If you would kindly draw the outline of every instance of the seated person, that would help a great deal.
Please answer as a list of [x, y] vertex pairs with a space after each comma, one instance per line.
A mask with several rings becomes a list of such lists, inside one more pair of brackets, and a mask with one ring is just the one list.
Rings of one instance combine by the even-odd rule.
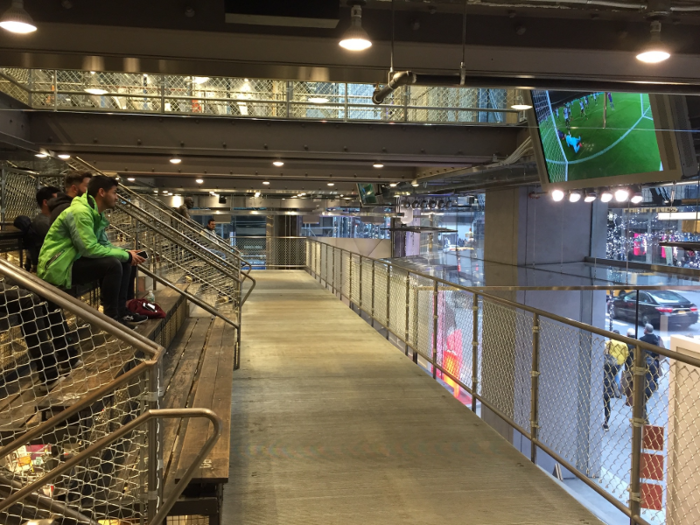
[[50, 218], [51, 214], [48, 203], [52, 199], [56, 198], [60, 191], [57, 187], [47, 186], [39, 189], [36, 195], [37, 202], [41, 212], [32, 220], [32, 224], [34, 236], [32, 240], [32, 247], [30, 247], [30, 257], [34, 267], [38, 266], [38, 260], [39, 252], [50, 227], [51, 223]]
[[145, 261], [136, 250], [128, 251], [114, 246], [108, 241], [105, 230], [109, 224], [104, 215], [104, 211], [116, 207], [118, 182], [112, 178], [104, 176], [95, 176], [90, 179], [87, 194], [74, 198], [69, 208], [63, 211], [52, 225], [47, 235], [39, 257], [38, 276], [51, 284], [68, 290], [74, 285], [86, 284], [96, 280], [100, 281], [101, 299], [105, 315], [123, 324], [139, 324], [146, 321], [148, 317], [127, 311], [126, 304], [131, 274], [131, 266], [137, 266]]
[[64, 181], [65, 193], [60, 193], [48, 202], [48, 208], [50, 212], [50, 223], [53, 223], [64, 210], [68, 208], [75, 197], [79, 197], [86, 193], [89, 181], [93, 175], [89, 172], [70, 171], [65, 176]]

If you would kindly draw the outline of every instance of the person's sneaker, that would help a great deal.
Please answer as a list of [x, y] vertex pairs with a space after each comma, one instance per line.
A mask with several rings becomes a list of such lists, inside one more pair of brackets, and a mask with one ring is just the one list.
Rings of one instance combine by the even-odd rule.
[[132, 325], [138, 325], [143, 323], [149, 320], [147, 316], [136, 313], [131, 312], [121, 317], [121, 321], [123, 324]]
[[609, 429], [609, 425], [606, 423], [603, 424], [603, 429], [606, 431], [610, 430]]

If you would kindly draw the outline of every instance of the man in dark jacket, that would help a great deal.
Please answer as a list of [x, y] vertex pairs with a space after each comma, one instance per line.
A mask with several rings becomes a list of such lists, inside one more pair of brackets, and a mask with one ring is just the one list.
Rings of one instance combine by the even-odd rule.
[[62, 212], [69, 207], [73, 199], [81, 196], [87, 192], [88, 184], [93, 175], [89, 172], [80, 172], [74, 171], [67, 174], [64, 181], [65, 193], [61, 193], [47, 203], [51, 214], [50, 219], [51, 225], [55, 221]]

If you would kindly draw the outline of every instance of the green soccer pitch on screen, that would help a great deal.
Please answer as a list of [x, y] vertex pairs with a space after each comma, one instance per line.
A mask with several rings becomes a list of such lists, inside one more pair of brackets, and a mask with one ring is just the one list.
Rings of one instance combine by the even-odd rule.
[[656, 124], [657, 100], [648, 94], [637, 93], [554, 91], [532, 90], [532, 108], [528, 116], [531, 127], [534, 123], [537, 131], [531, 135], [537, 143], [535, 149], [543, 186], [554, 186], [562, 188], [581, 188], [608, 185], [653, 182], [679, 179], [681, 175], [678, 165], [677, 153], [669, 155], [675, 148], [674, 134], [660, 132]]

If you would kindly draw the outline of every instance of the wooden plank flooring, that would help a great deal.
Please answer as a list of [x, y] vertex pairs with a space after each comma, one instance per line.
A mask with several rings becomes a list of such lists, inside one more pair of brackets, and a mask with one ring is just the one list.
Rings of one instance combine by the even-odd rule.
[[304, 271], [271, 271], [254, 273], [259, 284], [244, 308], [242, 365], [233, 380], [230, 482], [225, 486], [222, 523], [245, 525], [325, 525], [452, 524], [597, 524], [601, 523], [552, 480], [461, 404]]

